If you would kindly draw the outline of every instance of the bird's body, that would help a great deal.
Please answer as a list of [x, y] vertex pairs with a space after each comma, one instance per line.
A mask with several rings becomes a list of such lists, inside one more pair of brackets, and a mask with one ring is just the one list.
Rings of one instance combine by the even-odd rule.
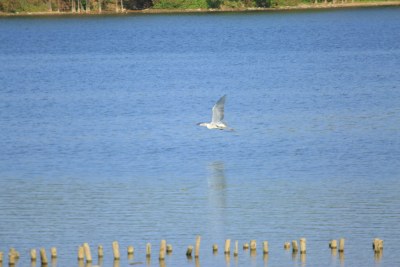
[[207, 122], [202, 123], [198, 123], [199, 126], [207, 127], [209, 129], [230, 130], [232, 131], [233, 129], [228, 127], [227, 122], [223, 121], [224, 117], [224, 107], [226, 96], [226, 94], [219, 99], [213, 107], [212, 110], [212, 119], [210, 123], [205, 123]]

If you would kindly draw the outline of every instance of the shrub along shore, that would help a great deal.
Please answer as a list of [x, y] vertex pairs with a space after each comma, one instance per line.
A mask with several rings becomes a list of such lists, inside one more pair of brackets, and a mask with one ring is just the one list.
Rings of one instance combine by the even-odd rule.
[[359, 0], [258, 0], [0, 0], [0, 16], [37, 15], [82, 15], [142, 13], [178, 13], [201, 12], [227, 12], [260, 11], [293, 10], [314, 9], [344, 8], [365, 7], [392, 6], [400, 6], [400, 0], [375, 0], [371, 1]]

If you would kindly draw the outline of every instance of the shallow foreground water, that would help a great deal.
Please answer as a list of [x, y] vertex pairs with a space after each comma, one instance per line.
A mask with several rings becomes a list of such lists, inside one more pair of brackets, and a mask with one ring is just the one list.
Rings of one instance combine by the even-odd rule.
[[[113, 266], [111, 244], [115, 239], [120, 242], [122, 258], [116, 266], [128, 266], [133, 262], [141, 262], [146, 266], [158, 266], [158, 248], [161, 238], [173, 245], [174, 251], [164, 263], [171, 266], [399, 266], [398, 245], [400, 241], [400, 33], [399, 8], [371, 8], [363, 9], [294, 12], [115, 16], [103, 17], [0, 18], [0, 252], [15, 247], [22, 254], [17, 266], [30, 266], [29, 249], [56, 246], [60, 255], [52, 266], [77, 266], [77, 247], [84, 242], [91, 244], [93, 256], [98, 244], [104, 245], [105, 257], [102, 266]], [[227, 93], [226, 120], [236, 132], [211, 131], [197, 126], [198, 122], [211, 120], [211, 106], [223, 95]], [[222, 248], [227, 237], [242, 244], [253, 239], [258, 240], [258, 253], [254, 255], [240, 249], [238, 258], [225, 259]], [[283, 242], [307, 237], [307, 254], [301, 257], [283, 249]], [[185, 259], [186, 246], [194, 243], [196, 235], [203, 236], [199, 261]], [[327, 242], [342, 237], [346, 239], [344, 255], [332, 254]], [[371, 246], [374, 237], [384, 239], [384, 255], [375, 257]], [[153, 244], [153, 258], [146, 262], [145, 246], [148, 241]], [[262, 255], [261, 242], [269, 240], [270, 253], [267, 258]], [[135, 245], [135, 259], [126, 258], [126, 246]], [[219, 243], [220, 251], [216, 256], [211, 253], [212, 243]]]

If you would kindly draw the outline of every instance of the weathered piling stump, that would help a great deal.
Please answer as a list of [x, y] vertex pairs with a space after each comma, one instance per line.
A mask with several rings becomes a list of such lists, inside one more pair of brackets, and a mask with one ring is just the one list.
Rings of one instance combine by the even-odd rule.
[[173, 252], [173, 248], [172, 244], [167, 244], [166, 249], [167, 254], [171, 254]]
[[54, 259], [58, 258], [57, 257], [57, 251], [56, 247], [52, 247], [50, 250], [51, 254], [51, 258]]
[[257, 247], [256, 240], [251, 240], [250, 243], [250, 249], [251, 251], [255, 251]]
[[379, 253], [380, 252], [379, 245], [379, 239], [377, 238], [376, 237], [373, 241], [372, 247], [373, 247], [375, 253]]
[[18, 251], [14, 248], [10, 248], [9, 254], [13, 254], [16, 260], [18, 260], [20, 257], [20, 255]]
[[200, 248], [201, 236], [197, 236], [196, 238], [195, 251], [195, 258], [198, 258], [199, 256]]
[[236, 258], [238, 255], [238, 250], [239, 244], [238, 246], [239, 242], [236, 240], [235, 242], [234, 255]]
[[380, 238], [375, 238], [373, 241], [372, 246], [374, 250], [375, 253], [380, 253], [383, 249], [383, 240], [379, 239]]
[[248, 243], [244, 243], [243, 246], [243, 250], [245, 250], [249, 249], [249, 244]]
[[84, 250], [83, 246], [79, 246], [78, 249], [78, 261], [83, 261], [84, 259]]
[[45, 248], [41, 248], [40, 251], [40, 255], [42, 267], [44, 265], [46, 265], [48, 264], [48, 261]]
[[297, 253], [298, 249], [298, 245], [297, 240], [292, 240], [292, 251], [293, 253]]
[[300, 241], [300, 254], [305, 254], [306, 252], [306, 240], [305, 238], [301, 238]]
[[230, 239], [226, 239], [225, 243], [224, 252], [226, 254], [230, 254], [231, 245], [231, 241]]
[[166, 249], [166, 240], [161, 240], [160, 244], [159, 255], [159, 260], [163, 260], [165, 259]]
[[337, 240], [331, 240], [329, 244], [329, 248], [333, 249], [337, 249]]
[[217, 244], [213, 244], [212, 249], [213, 253], [217, 253], [218, 249], [218, 245]]
[[189, 245], [186, 251], [186, 256], [190, 258], [191, 256], [192, 258], [193, 246], [191, 245]]
[[90, 247], [88, 243], [84, 243], [83, 245], [84, 253], [86, 260], [87, 263], [91, 263], [92, 261], [92, 257]]
[[120, 256], [119, 245], [117, 241], [114, 241], [112, 244], [114, 259], [115, 260], [119, 260], [120, 258]]
[[151, 256], [151, 243], [147, 243], [146, 246], [146, 258], [150, 258]]
[[343, 238], [342, 237], [339, 241], [339, 247], [338, 251], [340, 252], [344, 252], [345, 243], [345, 239]]
[[14, 248], [10, 248], [8, 255], [9, 257], [9, 266], [13, 266], [17, 263], [16, 262], [19, 258], [19, 252], [17, 252]]
[[4, 252], [0, 251], [0, 263], [4, 262], [3, 261], [3, 253]]
[[291, 247], [290, 242], [285, 242], [284, 245], [284, 249], [286, 250], [290, 249], [290, 245]]
[[134, 253], [134, 247], [131, 245], [127, 247], [127, 251], [128, 255], [133, 255]]
[[9, 266], [14, 266], [16, 262], [16, 258], [14, 253], [10, 251], [8, 255], [8, 260]]
[[269, 252], [269, 250], [268, 241], [264, 241], [263, 244], [263, 254], [268, 254]]
[[104, 253], [103, 246], [102, 245], [98, 245], [98, 258], [103, 258], [104, 257]]

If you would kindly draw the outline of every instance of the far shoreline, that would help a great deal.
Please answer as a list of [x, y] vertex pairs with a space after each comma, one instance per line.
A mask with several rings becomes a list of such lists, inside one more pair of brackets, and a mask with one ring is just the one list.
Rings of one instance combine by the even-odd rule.
[[213, 13], [246, 12], [262, 12], [285, 11], [317, 10], [342, 9], [377, 7], [396, 7], [400, 6], [400, 1], [377, 1], [375, 2], [363, 2], [341, 3], [327, 3], [305, 4], [301, 4], [293, 6], [281, 6], [265, 8], [235, 8], [229, 9], [225, 8], [221, 9], [154, 9], [152, 8], [140, 10], [125, 10], [121, 12], [105, 11], [100, 13], [95, 11], [89, 12], [60, 12], [56, 11], [40, 12], [22, 12], [10, 13], [0, 12], [0, 17], [38, 16], [100, 16], [113, 15], [136, 14], [172, 14], [195, 13]]

